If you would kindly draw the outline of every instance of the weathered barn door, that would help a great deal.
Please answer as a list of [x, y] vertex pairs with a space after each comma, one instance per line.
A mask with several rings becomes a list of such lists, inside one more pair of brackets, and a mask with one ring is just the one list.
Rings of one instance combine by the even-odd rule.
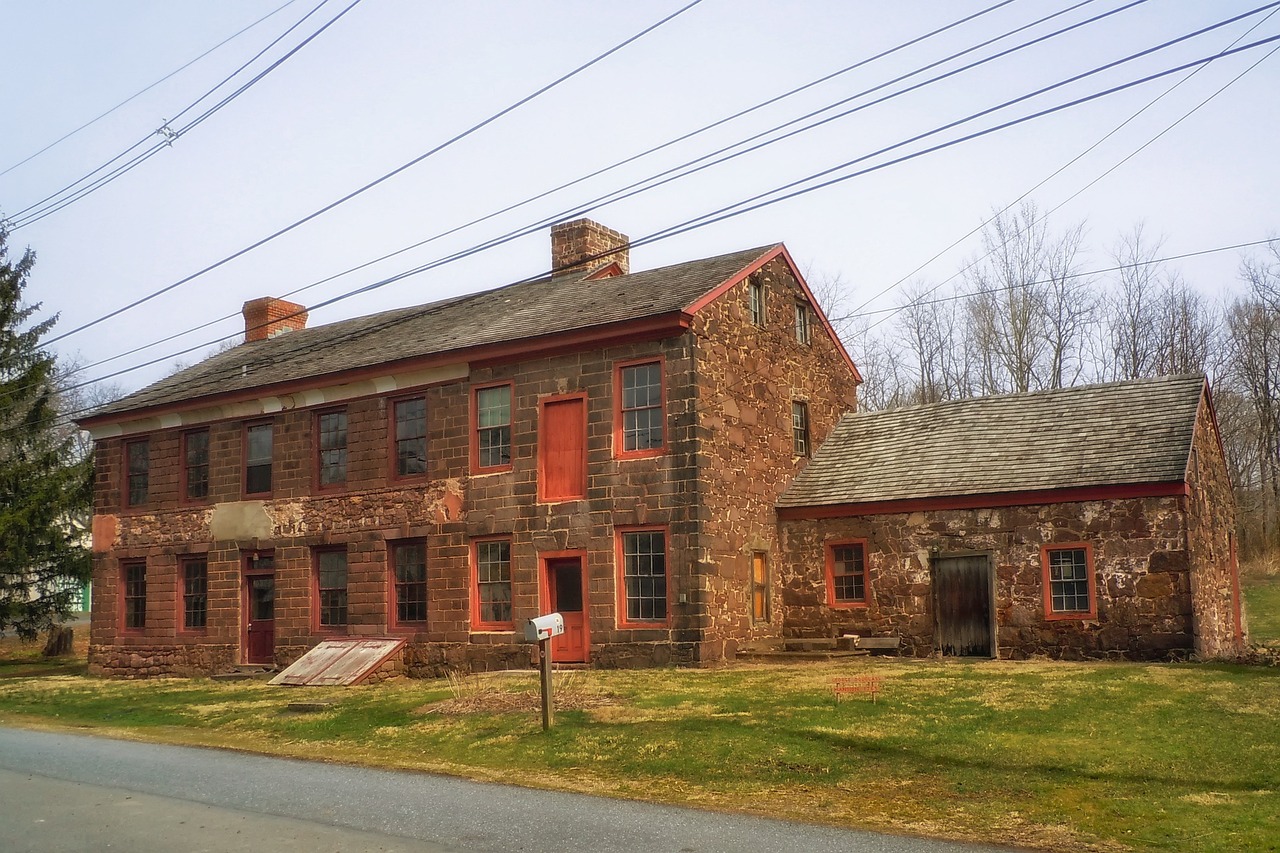
[[992, 614], [993, 579], [989, 557], [983, 555], [937, 558], [932, 561], [937, 646], [943, 655], [964, 656], [992, 656], [994, 644]]

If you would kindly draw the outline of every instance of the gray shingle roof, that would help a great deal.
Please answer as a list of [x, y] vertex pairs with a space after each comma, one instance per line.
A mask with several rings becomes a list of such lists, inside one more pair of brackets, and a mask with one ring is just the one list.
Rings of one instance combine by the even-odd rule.
[[134, 410], [368, 367], [400, 359], [438, 355], [465, 348], [509, 342], [675, 312], [685, 308], [775, 247], [761, 247], [626, 275], [589, 281], [575, 275], [546, 278], [408, 308], [398, 309], [292, 332], [230, 349], [98, 409], [89, 418], [127, 413]]
[[1200, 376], [1177, 376], [923, 405], [889, 411], [847, 414], [777, 503], [782, 508], [1093, 486], [1182, 481], [1185, 475], [1204, 378]]

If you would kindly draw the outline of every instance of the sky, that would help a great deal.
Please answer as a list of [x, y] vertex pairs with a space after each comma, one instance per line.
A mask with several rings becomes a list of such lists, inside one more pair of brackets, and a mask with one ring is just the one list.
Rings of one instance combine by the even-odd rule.
[[[939, 284], [980, 253], [979, 228], [992, 213], [1027, 195], [1060, 231], [1084, 223], [1083, 270], [1111, 268], [1110, 248], [1139, 222], [1170, 256], [1265, 239], [1280, 233], [1280, 127], [1280, 40], [1135, 86], [897, 163], [891, 160], [1280, 33], [1279, 6], [939, 132], [947, 125], [1256, 8], [1263, 0], [1009, 0], [926, 0], [704, 0], [598, 62], [452, 144], [453, 139], [686, 6], [690, 0], [360, 1], [276, 68], [131, 170], [64, 208], [37, 218], [38, 204], [145, 138], [135, 155], [160, 142], [159, 127], [182, 128], [339, 15], [353, 0], [164, 0], [0, 0], [7, 36], [0, 162], [0, 218], [9, 219], [11, 258], [29, 246], [38, 256], [26, 297], [60, 319], [50, 337], [69, 332], [231, 256], [420, 157], [421, 161], [287, 233], [130, 310], [48, 345], [86, 381], [102, 377], [123, 393], [148, 384], [242, 330], [241, 303], [262, 296], [280, 296], [440, 234], [444, 237], [291, 297], [309, 306], [535, 225], [533, 233], [310, 312], [309, 326], [490, 288], [545, 272], [550, 264], [546, 222], [584, 214], [639, 240], [799, 181], [875, 170], [632, 249], [633, 271], [782, 241], [811, 279], [839, 280], [846, 307], [872, 311], [901, 305], [905, 283]], [[849, 115], [627, 198], [593, 206], [602, 196], [736, 143], [847, 99], [792, 129], [861, 105]], [[1185, 280], [1216, 299], [1240, 292], [1241, 249], [1176, 262]], [[861, 66], [723, 125], [475, 225], [450, 231], [856, 64]], [[941, 80], [929, 79], [1107, 11], [1115, 14]], [[1064, 14], [950, 61], [946, 58], [1060, 11]], [[266, 47], [265, 54], [212, 96], [193, 104]], [[112, 361], [115, 356], [180, 333], [178, 338]], [[32, 158], [35, 153], [109, 110], [107, 115]], [[920, 37], [969, 16], [973, 19], [926, 39]], [[273, 48], [268, 45], [320, 6]]]

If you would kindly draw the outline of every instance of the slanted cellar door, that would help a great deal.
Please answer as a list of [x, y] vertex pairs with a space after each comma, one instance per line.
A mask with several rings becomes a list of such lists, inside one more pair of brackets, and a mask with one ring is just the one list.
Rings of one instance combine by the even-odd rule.
[[935, 558], [932, 563], [937, 645], [942, 654], [953, 656], [992, 656], [994, 646], [992, 613], [993, 577], [989, 558], [985, 555]]

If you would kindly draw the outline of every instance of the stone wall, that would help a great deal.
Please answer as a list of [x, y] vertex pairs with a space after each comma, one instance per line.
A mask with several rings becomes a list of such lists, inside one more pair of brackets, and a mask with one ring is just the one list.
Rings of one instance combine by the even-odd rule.
[[[1157, 659], [1188, 656], [1193, 650], [1192, 587], [1186, 527], [1179, 497], [1160, 497], [983, 509], [947, 510], [782, 522], [783, 576], [782, 610], [788, 636], [828, 637], [848, 633], [877, 637], [900, 636], [904, 653], [923, 656], [934, 653], [934, 612], [930, 567], [933, 557], [978, 553], [989, 555], [995, 571], [998, 657], [1021, 658], [1037, 655], [1071, 659], [1096, 658]], [[1091, 543], [1094, 560], [1096, 619], [1046, 619], [1042, 547], [1056, 543]], [[828, 607], [824, 566], [826, 542], [865, 538], [870, 600], [868, 606], [837, 609]]]

